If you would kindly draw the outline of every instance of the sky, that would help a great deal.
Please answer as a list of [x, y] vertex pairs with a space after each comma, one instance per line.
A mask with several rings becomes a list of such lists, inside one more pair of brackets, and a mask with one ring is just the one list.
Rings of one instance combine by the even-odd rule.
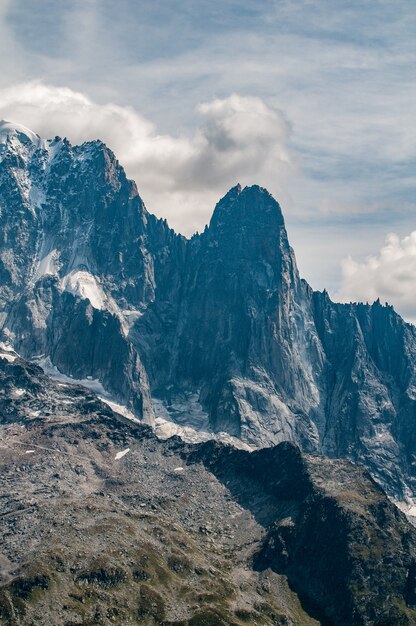
[[45, 137], [66, 136], [75, 143], [99, 137], [108, 144], [137, 185], [149, 211], [167, 218], [172, 228], [187, 235], [204, 228], [219, 198], [235, 183], [265, 185], [281, 204], [301, 274], [316, 289], [327, 288], [334, 300], [388, 300], [406, 319], [416, 321], [416, 21], [415, 0], [238, 0], [36, 0], [0, 0], [0, 117], [23, 124]]

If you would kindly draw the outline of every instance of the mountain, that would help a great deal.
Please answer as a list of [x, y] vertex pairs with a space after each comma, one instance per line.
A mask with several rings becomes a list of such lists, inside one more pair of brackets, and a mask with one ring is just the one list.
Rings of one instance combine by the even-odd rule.
[[0, 523], [3, 531], [0, 552], [0, 625], [5, 626], [109, 626], [113, 624], [175, 626], [273, 626], [410, 626], [416, 624], [416, 531], [366, 471], [348, 461], [303, 454], [291, 442], [251, 452], [213, 441], [190, 445], [175, 437], [161, 442], [149, 426], [133, 422], [114, 412], [86, 388], [49, 379], [41, 368], [3, 347], [0, 357]]
[[128, 180], [112, 152], [100, 140], [72, 147], [66, 139], [44, 140], [23, 127], [2, 122], [0, 126], [0, 318], [3, 340], [21, 355], [40, 364], [51, 374], [62, 374], [99, 389], [113, 401], [125, 405], [138, 419], [165, 431], [216, 433], [254, 447], [268, 447], [287, 440], [309, 453], [318, 453], [333, 458], [347, 458], [365, 465], [392, 497], [409, 500], [415, 496], [416, 331], [389, 306], [333, 303], [326, 292], [315, 292], [299, 275], [293, 251], [289, 245], [281, 207], [267, 191], [257, 186], [231, 189], [218, 204], [205, 231], [188, 239], [174, 233], [165, 222], [148, 213], [133, 182]]

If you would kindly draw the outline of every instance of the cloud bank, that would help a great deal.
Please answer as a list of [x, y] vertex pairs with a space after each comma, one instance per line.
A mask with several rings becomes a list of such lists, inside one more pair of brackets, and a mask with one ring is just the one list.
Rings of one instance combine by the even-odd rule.
[[73, 143], [100, 138], [113, 150], [130, 177], [136, 181], [142, 196], [150, 210], [165, 217], [180, 231], [189, 234], [208, 220], [216, 201], [231, 186], [238, 182], [242, 184], [260, 183], [281, 197], [286, 178], [291, 170], [291, 161], [287, 146], [290, 129], [288, 124], [280, 112], [269, 107], [259, 98], [235, 95], [203, 103], [198, 106], [200, 125], [195, 131], [176, 135], [160, 134], [155, 125], [131, 107], [96, 103], [84, 94], [65, 87], [57, 87], [37, 82], [28, 82], [0, 90], [0, 118], [20, 122], [44, 137], [65, 136]]
[[367, 301], [372, 302], [378, 298], [393, 305], [400, 314], [410, 321], [416, 324], [416, 230], [400, 240], [397, 234], [392, 233], [387, 236], [385, 244], [377, 255], [369, 256], [362, 262], [356, 262], [350, 257], [344, 260], [342, 266], [342, 280], [341, 287], [335, 298], [344, 302], [355, 301]]
[[[267, 186], [282, 204], [302, 275], [316, 288], [339, 292], [341, 281], [341, 260], [350, 255], [359, 262], [379, 249], [387, 231], [409, 233], [415, 229], [416, 95], [416, 13], [411, 0], [338, 0], [259, 0], [252, 4], [229, 0], [179, 0], [176, 4], [160, 0], [69, 0], [0, 0], [0, 52], [3, 62], [0, 77], [0, 115], [34, 128], [39, 134], [66, 135], [74, 142], [100, 137], [112, 148], [138, 186], [149, 210], [168, 217], [172, 226], [186, 234], [202, 229], [219, 197], [234, 183], [248, 184], [254, 182]], [[351, 299], [362, 297], [350, 287]]]

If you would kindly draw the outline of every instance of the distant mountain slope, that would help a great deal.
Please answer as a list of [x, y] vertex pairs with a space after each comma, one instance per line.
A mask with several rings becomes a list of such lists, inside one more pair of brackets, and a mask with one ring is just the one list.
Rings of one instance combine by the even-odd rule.
[[290, 247], [280, 206], [267, 191], [257, 186], [231, 189], [217, 205], [206, 231], [187, 240], [147, 212], [134, 183], [128, 180], [112, 152], [99, 141], [72, 147], [66, 139], [42, 140], [29, 130], [5, 123], [0, 126], [0, 318], [4, 337], [25, 357], [47, 359], [62, 372], [79, 380], [98, 379], [107, 392], [150, 425], [162, 418], [199, 429], [228, 433], [253, 446], [267, 446], [289, 440], [307, 451], [363, 462], [392, 495], [402, 498], [415, 496], [416, 331], [387, 305], [333, 304], [326, 293], [314, 292], [299, 276], [293, 251]]

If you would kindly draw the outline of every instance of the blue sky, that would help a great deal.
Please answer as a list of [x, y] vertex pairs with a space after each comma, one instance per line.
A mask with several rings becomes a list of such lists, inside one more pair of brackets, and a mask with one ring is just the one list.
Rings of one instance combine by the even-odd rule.
[[[193, 1], [73, 0], [3, 0], [0, 9], [0, 51], [4, 66], [0, 76], [0, 115], [24, 124], [43, 134], [65, 134], [75, 142], [99, 136], [113, 148], [138, 187], [150, 211], [167, 217], [176, 229], [189, 234], [209, 220], [215, 201], [235, 182], [265, 184], [281, 202], [301, 272], [316, 289], [325, 287], [341, 299], [371, 299], [375, 293], [394, 303], [407, 318], [416, 319], [416, 299], [408, 293], [416, 290], [412, 231], [416, 230], [415, 172], [416, 150], [416, 8], [413, 0], [384, 1], [268, 0], [247, 3], [230, 0]], [[386, 236], [392, 232], [399, 236], [384, 244]]]

